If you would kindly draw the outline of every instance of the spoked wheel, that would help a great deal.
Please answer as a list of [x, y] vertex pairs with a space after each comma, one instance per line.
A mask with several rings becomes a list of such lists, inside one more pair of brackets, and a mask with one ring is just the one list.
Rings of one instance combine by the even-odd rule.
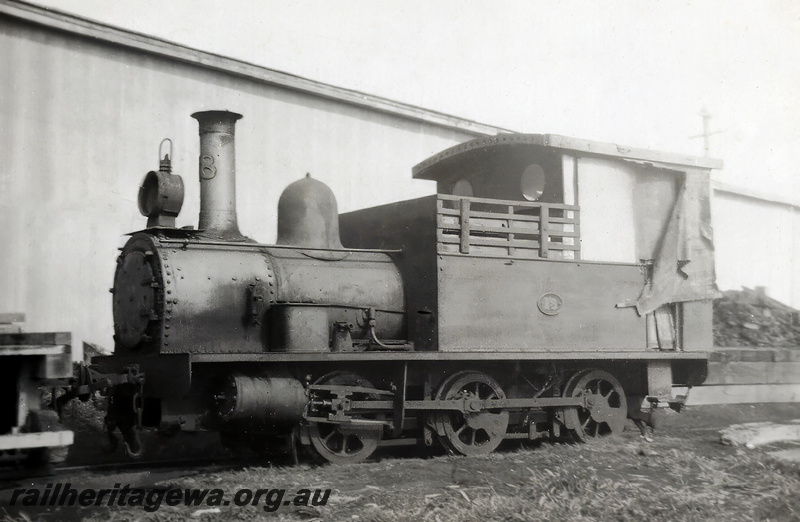
[[501, 410], [481, 410], [479, 406], [480, 402], [489, 399], [504, 399], [505, 395], [499, 384], [491, 377], [480, 372], [467, 371], [457, 373], [445, 380], [439, 388], [436, 399], [442, 400], [466, 399], [467, 408], [472, 407], [475, 411], [463, 413], [456, 411], [438, 411], [434, 418], [438, 433], [445, 433], [440, 438], [443, 445], [450, 452], [468, 456], [488, 454], [495, 450], [504, 438], [509, 422], [509, 412]]
[[601, 370], [585, 370], [579, 372], [570, 379], [565, 388], [565, 396], [576, 397], [586, 393], [588, 407], [569, 407], [564, 410], [566, 424], [570, 427], [572, 435], [579, 441], [583, 442], [597, 437], [622, 433], [627, 417], [627, 404], [624, 391], [618, 380], [608, 372]]
[[[374, 426], [352, 425], [332, 423], [314, 422], [309, 424], [308, 431], [313, 448], [320, 457], [332, 463], [360, 462], [369, 457], [375, 450], [382, 437], [383, 426], [379, 424]], [[335, 372], [318, 380], [315, 384], [346, 386], [373, 387], [371, 383], [352, 373]], [[353, 401], [378, 399], [375, 395], [361, 392], [355, 392], [348, 397]], [[368, 414], [354, 419], [383, 420], [384, 414]]]

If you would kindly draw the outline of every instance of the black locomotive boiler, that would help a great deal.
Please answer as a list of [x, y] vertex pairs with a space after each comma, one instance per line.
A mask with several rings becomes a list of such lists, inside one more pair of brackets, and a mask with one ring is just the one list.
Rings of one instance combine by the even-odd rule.
[[140, 210], [148, 217], [147, 228], [132, 235], [119, 256], [113, 291], [115, 353], [95, 361], [100, 371], [113, 376], [106, 424], [112, 441], [120, 430], [128, 454], [141, 455], [138, 429], [218, 431], [224, 442], [265, 447], [283, 435], [333, 462], [359, 461], [382, 445], [441, 444], [451, 452], [470, 455], [492, 452], [503, 440], [571, 436], [580, 440], [620, 432], [630, 417], [644, 428], [652, 406], [681, 403], [672, 386], [694, 386], [704, 381], [711, 338], [710, 299], [714, 296], [713, 257], [708, 211], [708, 176], [714, 162], [550, 135], [511, 134], [476, 139], [447, 150], [416, 166], [414, 176], [437, 181], [437, 194], [340, 215], [331, 189], [309, 176], [287, 186], [279, 200], [277, 245], [263, 245], [239, 233], [235, 204], [234, 126], [240, 115], [225, 110], [194, 113], [200, 127], [201, 208], [198, 229], [175, 228], [184, 188], [165, 156], [159, 171], [147, 173], [139, 193]]

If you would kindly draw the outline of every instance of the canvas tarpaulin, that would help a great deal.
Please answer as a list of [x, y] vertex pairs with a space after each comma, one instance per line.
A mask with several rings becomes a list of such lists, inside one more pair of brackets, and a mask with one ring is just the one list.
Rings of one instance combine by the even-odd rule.
[[684, 178], [656, 251], [650, 283], [646, 285], [636, 304], [637, 311], [643, 315], [653, 312], [664, 304], [699, 300], [712, 299], [718, 295], [715, 284], [714, 263], [714, 250], [710, 214], [710, 195], [708, 171], [699, 169], [687, 169]]

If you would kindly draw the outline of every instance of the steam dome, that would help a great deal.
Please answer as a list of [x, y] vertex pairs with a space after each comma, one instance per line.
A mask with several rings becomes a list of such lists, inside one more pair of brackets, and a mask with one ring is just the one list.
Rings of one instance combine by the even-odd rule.
[[331, 249], [342, 249], [339, 233], [338, 210], [335, 197], [331, 189], [325, 184], [308, 176], [291, 184], [283, 191], [278, 204], [278, 233], [277, 244], [297, 246], [308, 248]]

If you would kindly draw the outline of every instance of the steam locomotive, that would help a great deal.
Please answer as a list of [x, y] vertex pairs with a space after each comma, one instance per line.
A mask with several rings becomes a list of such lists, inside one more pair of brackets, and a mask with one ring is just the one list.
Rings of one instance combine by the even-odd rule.
[[118, 258], [113, 293], [115, 354], [95, 359], [96, 369], [106, 375], [110, 396], [106, 425], [112, 443], [120, 431], [126, 453], [141, 456], [140, 429], [218, 431], [226, 444], [267, 447], [278, 437], [307, 447], [328, 462], [360, 462], [382, 445], [439, 444], [454, 454], [473, 455], [491, 453], [504, 440], [571, 436], [579, 441], [620, 432], [630, 417], [644, 430], [652, 426], [653, 407], [682, 403], [671, 388], [703, 383], [711, 340], [711, 300], [715, 293], [708, 207], [710, 161], [551, 135], [510, 134], [479, 138], [449, 149], [415, 166], [414, 177], [437, 181], [437, 194], [339, 215], [332, 190], [309, 176], [288, 185], [279, 199], [276, 245], [263, 245], [239, 233], [235, 204], [234, 129], [240, 114], [224, 111], [199, 112], [201, 208], [197, 230], [174, 227], [183, 199], [183, 183], [165, 155], [158, 170], [147, 173], [139, 191], [139, 209], [148, 218], [146, 230], [133, 233]]

